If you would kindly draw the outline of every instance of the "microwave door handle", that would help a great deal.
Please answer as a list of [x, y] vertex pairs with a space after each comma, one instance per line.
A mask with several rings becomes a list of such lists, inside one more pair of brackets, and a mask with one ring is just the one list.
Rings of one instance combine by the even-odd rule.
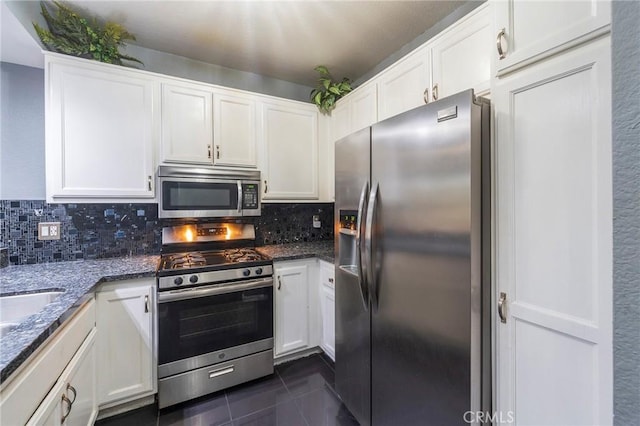
[[242, 213], [242, 185], [241, 181], [237, 181], [237, 192], [238, 198], [237, 209], [238, 213]]

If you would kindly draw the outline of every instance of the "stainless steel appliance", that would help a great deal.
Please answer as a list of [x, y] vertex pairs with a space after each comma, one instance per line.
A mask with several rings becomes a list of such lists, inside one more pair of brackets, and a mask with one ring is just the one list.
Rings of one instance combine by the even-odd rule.
[[183, 167], [159, 166], [158, 170], [159, 186], [159, 218], [217, 218], [249, 216], [259, 216], [261, 211], [260, 198], [260, 172], [224, 169], [215, 169], [211, 167]]
[[251, 246], [256, 238], [253, 224], [219, 223], [202, 223], [162, 228], [163, 252], [157, 273], [158, 287], [158, 406], [162, 408], [273, 373], [273, 294], [272, 261], [254, 250]]
[[340, 140], [336, 145], [336, 207], [336, 389], [345, 404], [362, 425], [465, 425], [465, 411], [491, 411], [490, 341], [489, 316], [490, 297], [489, 104], [469, 90], [388, 119]]

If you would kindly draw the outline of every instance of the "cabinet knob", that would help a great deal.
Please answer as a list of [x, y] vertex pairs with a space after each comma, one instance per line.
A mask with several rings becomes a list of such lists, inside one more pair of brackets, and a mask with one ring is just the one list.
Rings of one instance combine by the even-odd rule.
[[428, 87], [424, 90], [423, 94], [423, 98], [426, 105], [427, 104], [429, 103], [429, 89]]
[[334, 281], [334, 279], [332, 278], [330, 278], [328, 279], [329, 283], [333, 283]]
[[73, 399], [70, 401], [71, 405], [74, 403], [77, 397], [77, 392], [75, 388], [69, 383], [68, 383], [66, 388], [67, 390], [72, 392], [73, 394]]
[[277, 290], [280, 290], [281, 288], [281, 278], [278, 274], [277, 280], [278, 278], [278, 283]]
[[264, 190], [265, 195], [268, 191], [268, 187], [267, 180], [264, 180], [264, 186], [265, 184]]
[[67, 397], [64, 393], [62, 396], [62, 403], [67, 405], [67, 409], [66, 413], [62, 415], [60, 423], [63, 424], [66, 420], [66, 418], [70, 415], [72, 407], [72, 403]]
[[500, 320], [503, 324], [507, 322], [506, 313], [506, 309], [507, 297], [506, 293], [502, 292], [501, 291], [498, 303], [498, 312], [500, 319]]
[[149, 312], [149, 296], [147, 295], [145, 295], [144, 302], [144, 312], [147, 313]]
[[502, 44], [503, 37], [505, 40], [506, 38], [506, 32], [505, 28], [502, 28], [499, 32], [496, 39], [496, 45], [500, 61], [501, 60], [505, 58], [507, 53], [507, 49], [503, 49]]
[[432, 89], [432, 97], [434, 101], [437, 100], [438, 100], [438, 84], [435, 84]]
[[216, 158], [219, 159], [220, 159], [220, 146], [218, 145], [216, 145]]
[[151, 191], [152, 191], [152, 176], [148, 176], [148, 190]]

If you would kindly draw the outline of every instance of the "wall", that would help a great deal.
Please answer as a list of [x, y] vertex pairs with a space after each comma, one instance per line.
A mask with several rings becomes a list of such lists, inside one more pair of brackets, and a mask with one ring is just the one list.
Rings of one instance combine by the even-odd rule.
[[2, 124], [0, 130], [0, 199], [43, 199], [45, 195], [44, 115], [44, 70], [6, 63], [0, 63], [0, 120]]
[[[42, 200], [0, 200], [0, 247], [8, 247], [10, 264], [26, 264], [115, 257], [160, 253], [162, 224], [158, 217], [157, 204], [49, 204]], [[261, 245], [328, 240], [333, 240], [333, 204], [318, 203], [314, 204], [263, 204], [262, 217], [248, 220], [256, 225], [256, 245]], [[39, 241], [37, 237], [38, 222], [61, 222], [61, 240]], [[322, 226], [319, 230], [312, 227], [312, 215], [320, 215]]]
[[613, 145], [613, 293], [614, 313], [613, 336], [614, 371], [614, 425], [640, 425], [640, 337], [640, 29], [640, 3], [632, 1], [612, 1], [612, 63], [613, 91], [612, 95], [613, 111], [612, 117]]

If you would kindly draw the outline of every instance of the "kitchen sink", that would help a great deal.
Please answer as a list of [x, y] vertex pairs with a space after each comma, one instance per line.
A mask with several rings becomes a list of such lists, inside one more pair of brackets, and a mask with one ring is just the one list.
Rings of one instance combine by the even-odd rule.
[[40, 311], [47, 305], [55, 300], [64, 291], [56, 290], [48, 290], [39, 292], [20, 294], [5, 296], [0, 296], [0, 337], [5, 336], [12, 328], [16, 326], [27, 317]]

